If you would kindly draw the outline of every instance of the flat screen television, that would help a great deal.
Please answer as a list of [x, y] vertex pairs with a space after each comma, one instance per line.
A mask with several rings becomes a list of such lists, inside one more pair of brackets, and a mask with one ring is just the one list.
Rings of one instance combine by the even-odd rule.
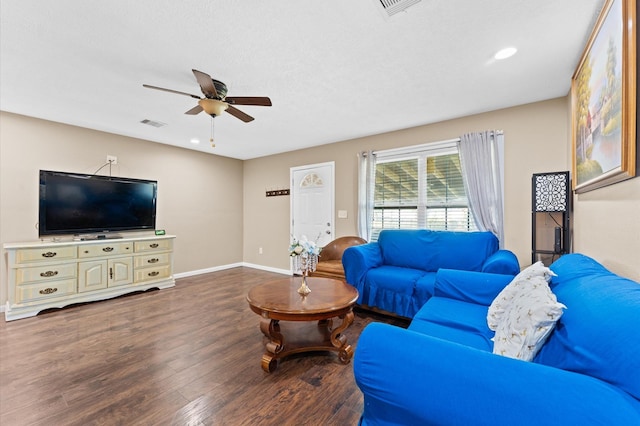
[[101, 239], [110, 232], [155, 230], [156, 220], [157, 181], [41, 170], [39, 178], [39, 235], [44, 236], [73, 234], [77, 235], [102, 234], [96, 237]]

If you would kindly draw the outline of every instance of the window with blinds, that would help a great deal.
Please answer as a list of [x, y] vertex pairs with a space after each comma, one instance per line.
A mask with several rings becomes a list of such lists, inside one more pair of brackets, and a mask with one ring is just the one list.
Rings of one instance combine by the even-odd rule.
[[372, 228], [372, 240], [376, 241], [381, 229], [420, 229], [470, 231], [477, 230], [469, 208], [463, 184], [459, 157], [455, 145], [445, 149], [425, 150], [403, 155], [386, 157], [383, 153], [378, 155], [375, 172], [374, 208]]

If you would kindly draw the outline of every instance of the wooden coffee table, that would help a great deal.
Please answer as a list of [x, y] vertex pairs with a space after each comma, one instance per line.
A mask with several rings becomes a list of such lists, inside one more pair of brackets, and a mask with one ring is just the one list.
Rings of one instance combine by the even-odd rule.
[[[352, 324], [354, 317], [352, 309], [358, 297], [358, 293], [356, 289], [342, 281], [328, 278], [312, 277], [307, 278], [307, 283], [312, 292], [306, 296], [301, 296], [297, 291], [301, 284], [302, 277], [291, 277], [260, 284], [250, 289], [247, 299], [251, 309], [261, 317], [260, 328], [265, 336], [265, 352], [262, 357], [261, 366], [267, 372], [272, 372], [276, 369], [278, 360], [292, 354], [313, 351], [336, 351], [341, 362], [347, 364], [353, 356], [353, 348], [347, 343], [346, 338], [342, 333]], [[334, 317], [342, 321], [337, 327], [333, 328]]]

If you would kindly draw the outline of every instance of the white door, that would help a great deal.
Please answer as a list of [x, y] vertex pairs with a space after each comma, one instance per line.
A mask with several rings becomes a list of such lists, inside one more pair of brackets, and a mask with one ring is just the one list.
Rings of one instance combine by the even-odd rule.
[[324, 163], [290, 168], [291, 186], [291, 235], [300, 238], [305, 235], [309, 241], [315, 241], [322, 247], [334, 239], [334, 162]]

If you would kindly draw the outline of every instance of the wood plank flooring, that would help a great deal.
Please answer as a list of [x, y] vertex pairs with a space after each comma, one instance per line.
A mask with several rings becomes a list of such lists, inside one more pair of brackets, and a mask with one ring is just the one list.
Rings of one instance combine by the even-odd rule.
[[[362, 410], [362, 396], [355, 383], [351, 364], [341, 365], [335, 353], [294, 355], [280, 362], [276, 371], [268, 375], [261, 369], [260, 362], [264, 349], [258, 316], [251, 311], [245, 299], [249, 287], [270, 279], [283, 278], [278, 274], [246, 268], [236, 268], [177, 280], [176, 287], [159, 291], [150, 291], [42, 313], [36, 317], [6, 323], [0, 318], [0, 424], [4, 426], [41, 425], [355, 425]], [[373, 321], [382, 321], [407, 326], [402, 320], [358, 310], [353, 325], [344, 333], [357, 351], [357, 339], [364, 326]]]

